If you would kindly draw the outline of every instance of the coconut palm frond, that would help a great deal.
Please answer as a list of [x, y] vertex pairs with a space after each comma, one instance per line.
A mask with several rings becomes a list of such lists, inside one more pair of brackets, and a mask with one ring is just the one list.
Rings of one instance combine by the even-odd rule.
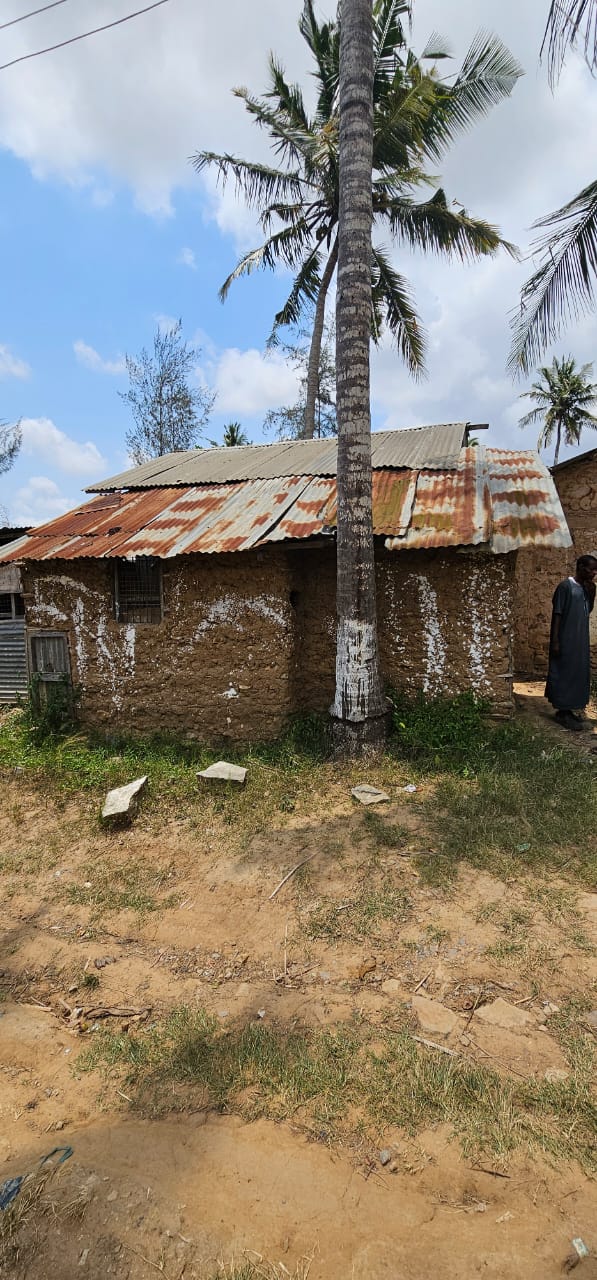
[[587, 63], [592, 72], [597, 69], [597, 0], [552, 0], [541, 47], [541, 57], [547, 55], [550, 83], [554, 85], [560, 74], [569, 48], [581, 40], [584, 47], [584, 55]]
[[373, 314], [379, 334], [379, 323], [376, 317], [382, 314], [402, 356], [410, 371], [416, 377], [422, 376], [425, 371], [425, 358], [426, 340], [418, 320], [411, 289], [407, 281], [395, 271], [385, 250], [374, 246], [372, 282]]
[[276, 59], [274, 54], [270, 54], [269, 61], [271, 80], [271, 86], [264, 96], [277, 100], [277, 110], [283, 113], [291, 127], [306, 135], [310, 132], [312, 127], [306, 112], [302, 93], [298, 85], [288, 83], [285, 78], [283, 69]]
[[510, 95], [517, 81], [523, 73], [522, 67], [498, 37], [481, 31], [476, 37], [466, 55], [458, 76], [452, 84], [444, 83], [442, 93], [438, 91], [425, 132], [425, 146], [428, 153], [434, 160], [442, 157], [455, 138]]
[[527, 281], [522, 289], [519, 315], [512, 320], [514, 334], [508, 367], [514, 372], [527, 372], [547, 346], [559, 336], [565, 319], [575, 319], [594, 308], [595, 300], [595, 281], [597, 273], [597, 182], [593, 182], [566, 205], [534, 223], [534, 228], [550, 228], [550, 233], [537, 240], [534, 250], [542, 259], [539, 267]]
[[299, 171], [278, 169], [261, 164], [244, 161], [232, 155], [204, 151], [197, 153], [190, 159], [198, 175], [209, 168], [216, 169], [218, 181], [223, 188], [230, 179], [234, 180], [238, 192], [242, 195], [249, 207], [260, 207], [275, 200], [302, 199], [304, 195], [304, 179]]
[[321, 276], [320, 272], [321, 260], [319, 250], [315, 249], [306, 259], [300, 268], [295, 279], [289, 296], [285, 304], [275, 316], [271, 334], [268, 340], [268, 347], [277, 345], [277, 334], [280, 327], [293, 326], [298, 324], [308, 306], [316, 304], [321, 283]]
[[288, 267], [295, 270], [300, 265], [306, 244], [310, 237], [309, 229], [296, 225], [281, 230], [268, 238], [264, 244], [242, 256], [234, 269], [224, 282], [219, 291], [220, 301], [225, 301], [230, 288], [234, 281], [259, 269], [275, 269], [281, 261]]
[[411, 16], [411, 4], [401, 0], [377, 0], [373, 7], [374, 77], [373, 99], [375, 103], [383, 91], [384, 84], [393, 77], [398, 57], [398, 51], [402, 52], [406, 47], [406, 36], [401, 18], [406, 17], [409, 24]]
[[439, 60], [450, 59], [454, 56], [451, 47], [439, 33], [433, 32], [419, 56], [420, 61], [427, 60], [437, 61]]
[[244, 86], [233, 89], [234, 95], [243, 101], [246, 109], [254, 118], [257, 124], [269, 133], [273, 150], [287, 161], [296, 164], [300, 163], [309, 140], [308, 132], [297, 126], [287, 119], [284, 112], [269, 106], [264, 100], [254, 97]]
[[497, 228], [483, 220], [471, 217], [466, 210], [449, 207], [443, 189], [438, 189], [430, 200], [418, 203], [404, 197], [394, 200], [389, 204], [386, 215], [393, 234], [411, 247], [456, 257], [462, 261], [470, 261], [480, 256], [494, 255], [503, 248], [513, 257], [517, 257], [517, 250], [512, 244], [502, 239]]

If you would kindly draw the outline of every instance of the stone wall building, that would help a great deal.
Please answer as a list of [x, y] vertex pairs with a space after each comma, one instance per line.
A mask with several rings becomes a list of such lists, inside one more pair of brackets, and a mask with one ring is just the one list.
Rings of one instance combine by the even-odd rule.
[[[40, 528], [0, 552], [0, 562], [19, 564], [23, 583], [30, 667], [43, 683], [66, 673], [79, 690], [82, 722], [109, 733], [165, 731], [209, 741], [264, 739], [279, 735], [293, 714], [330, 707], [335, 677], [335, 441], [312, 441], [192, 452], [155, 460], [93, 487], [98, 494], [90, 503]], [[511, 707], [513, 618], [517, 554], [521, 546], [565, 547], [570, 539], [549, 473], [535, 455], [463, 447], [464, 426], [455, 425], [373, 435], [373, 500], [379, 633], [383, 674], [388, 685], [434, 697], [472, 689], [505, 714]]]
[[[515, 643], [515, 670], [519, 675], [530, 678], [543, 678], [547, 672], [552, 595], [559, 581], [573, 572], [576, 558], [582, 554], [597, 553], [597, 448], [558, 464], [551, 472], [572, 539], [572, 544], [569, 548], [537, 550], [532, 548], [519, 555], [516, 570]], [[591, 651], [593, 671], [597, 674], [597, 609], [591, 616]]]

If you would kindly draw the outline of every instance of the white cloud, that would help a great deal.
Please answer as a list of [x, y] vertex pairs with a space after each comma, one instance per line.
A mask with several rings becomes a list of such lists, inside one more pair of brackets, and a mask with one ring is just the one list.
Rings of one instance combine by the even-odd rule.
[[216, 405], [219, 413], [234, 413], [246, 417], [295, 401], [298, 385], [297, 374], [279, 352], [265, 354], [255, 349], [243, 351], [231, 347], [221, 354], [214, 372], [213, 385], [217, 395]]
[[78, 362], [93, 371], [113, 375], [120, 375], [126, 372], [126, 363], [122, 356], [113, 361], [103, 359], [95, 349], [81, 340], [77, 340], [72, 344]]
[[173, 331], [177, 326], [179, 322], [178, 318], [169, 315], [167, 314], [159, 313], [154, 315], [154, 320], [161, 333], [168, 333]]
[[[278, 0], [262, 0], [252, 7], [248, 23], [245, 0], [230, 0], [226, 13], [224, 40], [222, 8], [190, 0], [179, 0], [112, 30], [2, 72], [0, 88], [0, 143], [24, 160], [39, 179], [57, 177], [70, 183], [98, 186], [130, 184], [140, 207], [153, 214], [170, 215], [172, 187], [179, 185], [201, 187], [187, 159], [199, 149], [226, 150], [233, 144], [241, 155], [251, 135], [252, 147], [265, 155], [268, 144], [258, 136], [241, 104], [231, 96], [232, 86], [245, 83], [259, 91], [266, 81], [268, 49], [273, 45], [285, 63], [300, 76], [307, 62], [298, 30], [299, 6], [281, 6]], [[2, 62], [31, 51], [33, 35], [39, 48], [68, 38], [86, 26], [67, 5], [38, 16], [33, 34], [28, 23], [19, 23], [3, 32]], [[94, 0], [93, 27], [123, 16], [121, 0]]]
[[65, 496], [55, 482], [46, 476], [31, 476], [25, 485], [17, 490], [11, 508], [11, 520], [16, 525], [37, 525], [48, 521], [62, 514], [78, 504], [78, 500]]
[[192, 270], [196, 270], [197, 267], [195, 253], [190, 247], [183, 247], [180, 252], [177, 258], [177, 262], [181, 265], [187, 266]]
[[95, 477], [106, 469], [107, 463], [95, 444], [89, 441], [81, 443], [68, 436], [62, 431], [48, 418], [24, 418], [21, 422], [23, 439], [22, 452], [25, 456], [32, 456], [69, 475], [86, 476]]
[[30, 366], [24, 361], [18, 357], [12, 354], [8, 346], [0, 343], [0, 379], [8, 377], [14, 377], [20, 379], [25, 379], [29, 377], [31, 373]]

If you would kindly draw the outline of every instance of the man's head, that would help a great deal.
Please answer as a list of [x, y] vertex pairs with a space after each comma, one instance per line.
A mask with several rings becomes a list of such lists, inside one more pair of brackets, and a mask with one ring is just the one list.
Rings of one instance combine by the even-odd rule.
[[597, 556], [590, 554], [578, 557], [576, 564], [576, 578], [579, 583], [590, 585], [595, 582], [597, 574]]

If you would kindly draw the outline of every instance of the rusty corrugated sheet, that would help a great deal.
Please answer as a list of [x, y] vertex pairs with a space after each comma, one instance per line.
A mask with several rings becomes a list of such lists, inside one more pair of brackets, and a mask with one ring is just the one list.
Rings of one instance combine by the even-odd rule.
[[[316, 477], [335, 476], [337, 463], [337, 439], [283, 441], [262, 445], [192, 450], [159, 458], [126, 471], [89, 487], [86, 492], [104, 492], [132, 488], [149, 488], [163, 485], [187, 487], [196, 485], [233, 483], [254, 479], [270, 479], [293, 476]], [[456, 468], [465, 431], [465, 423], [458, 423], [372, 433], [372, 468], [443, 469]]]
[[[34, 530], [32, 534], [0, 550], [0, 561], [152, 556], [168, 558], [183, 554], [243, 551], [270, 542], [310, 538], [333, 527], [336, 519], [335, 478], [295, 476], [226, 484], [162, 488], [103, 494], [84, 506]], [[478, 449], [462, 449], [457, 470], [375, 471], [372, 479], [374, 533], [385, 536], [389, 550], [419, 549], [486, 544], [499, 554], [526, 546], [565, 547], [572, 543], [553, 480], [536, 453]]]
[[482, 449], [469, 448], [462, 450], [457, 471], [439, 472], [422, 471], [418, 474], [415, 495], [408, 527], [403, 535], [387, 539], [386, 545], [390, 550], [423, 549], [464, 545], [476, 545], [489, 541], [490, 531], [490, 500]]
[[[417, 471], [404, 470], [399, 472], [387, 471], [372, 472], [373, 532], [377, 535], [403, 535], [408, 531], [417, 484]], [[337, 503], [334, 482], [333, 489], [324, 516], [324, 526], [334, 528], [337, 522]]]
[[563, 513], [554, 481], [537, 454], [530, 451], [519, 451], [487, 449], [488, 480], [491, 498], [492, 524], [491, 550], [498, 553], [529, 547], [565, 548], [573, 544]]

